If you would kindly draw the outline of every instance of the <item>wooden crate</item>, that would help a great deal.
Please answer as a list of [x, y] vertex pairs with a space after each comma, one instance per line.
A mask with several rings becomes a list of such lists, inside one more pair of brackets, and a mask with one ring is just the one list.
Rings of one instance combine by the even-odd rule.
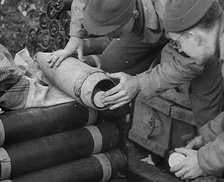
[[[134, 108], [132, 126], [129, 132], [129, 139], [135, 142], [146, 149], [164, 158], [170, 151], [177, 147], [181, 147], [186, 145], [187, 141], [196, 135], [196, 126], [193, 118], [193, 114], [191, 110], [188, 106], [189, 102], [187, 98], [186, 93], [180, 92], [179, 95], [185, 95], [185, 97], [178, 97], [181, 99], [172, 101], [172, 98], [175, 98], [175, 90], [166, 94], [167, 97], [162, 96], [151, 99], [146, 99], [141, 93], [137, 96]], [[172, 94], [172, 97], [169, 97], [169, 94]]]
[[189, 109], [190, 110], [191, 108], [189, 99], [188, 92], [189, 85], [188, 84], [184, 84], [186, 85], [183, 85], [177, 88], [173, 89], [171, 89], [162, 94], [161, 97], [178, 105]]

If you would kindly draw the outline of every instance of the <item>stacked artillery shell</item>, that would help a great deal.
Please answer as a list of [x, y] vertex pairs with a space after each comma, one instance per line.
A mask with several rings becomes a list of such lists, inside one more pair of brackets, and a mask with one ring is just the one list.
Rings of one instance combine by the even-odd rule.
[[78, 101], [83, 104], [94, 109], [100, 110], [104, 110], [108, 109], [109, 105], [104, 105], [101, 101], [101, 97], [104, 92], [110, 89], [115, 86], [115, 84], [112, 79], [109, 78], [105, 73], [105, 72], [97, 68], [94, 68], [82, 62], [77, 59], [70, 57], [65, 59], [57, 69], [51, 68], [48, 65], [48, 61], [51, 57], [51, 53], [38, 52], [35, 58], [39, 65], [41, 69], [49, 80], [56, 86], [64, 92]]
[[[34, 171], [36, 171], [61, 164], [70, 162], [74, 160], [89, 156], [89, 155], [107, 151], [117, 147], [119, 140], [119, 133], [116, 127], [111, 123], [101, 123], [96, 126], [91, 125], [85, 127], [64, 132], [35, 139], [24, 142], [6, 146], [4, 148], [0, 148], [1, 163], [1, 173], [0, 179], [2, 180], [11, 177], [13, 177]], [[113, 162], [114, 158], [111, 162]], [[82, 168], [78, 169], [81, 170]]]
[[66, 36], [64, 32], [62, 31], [58, 32], [60, 31], [56, 32], [54, 42], [55, 46], [59, 49], [62, 49], [66, 46], [67, 42]]
[[83, 126], [90, 125], [96, 122], [97, 116], [97, 112], [94, 110], [83, 106], [76, 102], [72, 102], [52, 107], [44, 108], [34, 108], [8, 112], [0, 115], [0, 146], [7, 145], [20, 142], [25, 141], [36, 138], [69, 130], [82, 127]]
[[49, 25], [49, 32], [51, 37], [54, 38], [56, 37], [56, 33], [60, 31], [60, 26], [58, 21], [54, 20], [52, 20]]
[[31, 28], [28, 33], [28, 40], [27, 38], [28, 43], [34, 46], [37, 44], [37, 29], [33, 28]]
[[[97, 119], [97, 114], [96, 110], [88, 108], [76, 102], [72, 102], [55, 106], [44, 108], [35, 108], [6, 112], [0, 115], [0, 145], [3, 145], [0, 149], [0, 180], [11, 181], [35, 181], [44, 182], [83, 181], [107, 181], [118, 173], [126, 169], [127, 162], [123, 153], [117, 148], [120, 141], [120, 133], [117, 128], [113, 123], [104, 121], [94, 125]], [[13, 180], [4, 180], [9, 178]]]
[[[64, 61], [57, 69], [47, 70], [49, 67], [41, 63], [42, 69], [45, 70], [48, 76], [57, 75], [65, 76], [64, 73], [73, 73], [71, 75], [64, 78], [53, 77], [58, 81], [63, 84], [67, 93], [75, 97], [80, 102], [75, 104], [75, 109], [71, 108], [71, 103], [55, 106], [51, 108], [38, 108], [21, 111], [14, 111], [0, 115], [0, 145], [4, 144], [0, 150], [0, 180], [11, 178], [7, 181], [23, 182], [30, 181], [46, 182], [91, 181], [107, 181], [117, 173], [125, 169], [127, 163], [124, 154], [117, 147], [120, 137], [117, 127], [111, 123], [104, 123], [95, 124], [97, 119], [97, 113], [95, 109], [100, 110], [104, 110], [109, 107], [104, 105], [96, 98], [101, 98], [101, 94], [114, 86], [114, 82], [106, 76], [103, 71], [95, 68], [92, 70], [88, 65], [80, 66], [83, 63], [77, 60], [78, 64], [72, 57], [72, 66], [66, 65], [68, 61]], [[38, 27], [30, 29], [28, 36], [27, 41], [31, 48], [31, 55], [42, 55], [36, 53], [40, 51], [45, 52], [52, 52], [65, 47], [69, 38], [71, 15], [71, 6], [72, 0], [51, 0], [48, 5], [46, 12], [40, 16]], [[84, 55], [95, 54], [100, 54], [107, 46], [111, 41], [106, 37], [84, 39]], [[75, 81], [73, 86], [69, 81]], [[43, 53], [49, 56], [52, 53]], [[61, 71], [63, 74], [56, 74]], [[67, 69], [63, 71], [63, 67]]]
[[[103, 122], [93, 125], [96, 121], [97, 114], [96, 110], [88, 108], [76, 102], [73, 102], [45, 108], [34, 108], [7, 112], [0, 115], [0, 144], [3, 145], [0, 149], [0, 180], [10, 178], [14, 181], [46, 181], [44, 182], [56, 181], [60, 182], [65, 181], [86, 181], [90, 180], [97, 181], [101, 180], [106, 181], [112, 177], [118, 172], [123, 171], [126, 167], [126, 158], [120, 150], [111, 150], [116, 148], [120, 140], [118, 128], [113, 124], [108, 122]], [[104, 154], [100, 152], [109, 152]]]
[[40, 16], [39, 21], [39, 26], [41, 30], [43, 30], [48, 29], [50, 22], [50, 20], [48, 18], [46, 13], [42, 13]]
[[[69, 33], [70, 29], [71, 13], [71, 8], [72, 0], [59, 0], [53, 1], [53, 0], [48, 3], [46, 11], [40, 15], [39, 22], [39, 27], [32, 27], [28, 33], [27, 40], [27, 46], [31, 54], [31, 55], [35, 55], [38, 51], [47, 52], [52, 52], [61, 49], [65, 47], [70, 37]], [[84, 41], [84, 50], [83, 55], [95, 54], [99, 54], [107, 47], [110, 42], [105, 36], [100, 38], [96, 38], [88, 39]]]
[[51, 19], [59, 19], [61, 12], [66, 11], [70, 11], [71, 9], [72, 0], [58, 0], [54, 1], [50, 1], [47, 7], [47, 14], [50, 20]]
[[16, 177], [11, 180], [7, 180], [3, 182], [61, 182], [66, 182], [70, 181], [75, 182], [81, 181], [82, 182], [90, 182], [108, 181], [111, 177], [115, 176], [119, 172], [125, 170], [127, 163], [126, 158], [120, 150], [116, 149], [110, 151], [106, 153], [102, 153], [98, 154], [79, 160], [71, 161], [71, 162], [56, 166], [39, 171], [23, 175], [23, 176]]
[[50, 1], [48, 4], [46, 12], [45, 12], [40, 15], [39, 22], [39, 27], [35, 28], [31, 28], [28, 34], [27, 39], [27, 43], [28, 47], [32, 53], [33, 56], [36, 52], [40, 51], [49, 52], [55, 51], [59, 49], [63, 49], [67, 43], [69, 38], [70, 37], [66, 35], [65, 30], [69, 31], [69, 27], [64, 27], [66, 26], [70, 26], [70, 23], [65, 23], [68, 21], [70, 22], [71, 17], [70, 13], [72, 0], [59, 0], [55, 1]]

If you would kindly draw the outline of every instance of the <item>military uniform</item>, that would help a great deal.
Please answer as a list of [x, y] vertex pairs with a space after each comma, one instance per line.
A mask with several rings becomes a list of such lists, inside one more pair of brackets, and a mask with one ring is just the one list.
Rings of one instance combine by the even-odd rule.
[[[191, 82], [189, 93], [191, 103], [194, 113], [195, 119], [199, 128], [219, 114], [222, 109], [222, 83], [221, 66], [220, 62], [208, 61], [208, 63], [202, 64], [180, 54], [174, 49], [167, 44], [163, 49], [164, 43], [164, 32], [162, 22], [164, 10], [160, 0], [138, 0], [136, 5], [141, 15], [137, 21], [138, 26], [134, 26], [133, 31], [129, 34], [122, 37], [118, 40], [113, 40], [111, 43], [101, 55], [97, 55], [100, 60], [100, 68], [108, 72], [117, 72], [122, 71], [133, 75], [137, 75], [142, 94], [148, 99], [160, 94], [169, 89]], [[70, 29], [70, 35], [82, 38], [87, 35], [87, 33], [82, 25], [83, 12], [88, 4], [88, 1], [82, 0], [73, 0], [72, 7], [72, 17]], [[145, 71], [157, 58], [159, 64], [152, 69]], [[88, 56], [84, 58], [87, 64], [92, 57]]]

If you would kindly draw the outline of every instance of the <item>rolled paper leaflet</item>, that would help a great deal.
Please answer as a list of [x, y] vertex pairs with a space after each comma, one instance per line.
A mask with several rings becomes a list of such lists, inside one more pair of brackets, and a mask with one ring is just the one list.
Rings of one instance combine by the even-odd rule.
[[52, 20], [49, 25], [49, 32], [51, 36], [51, 37], [55, 38], [56, 37], [56, 33], [60, 31], [60, 26], [58, 21], [56, 20]]
[[171, 168], [176, 165], [183, 161], [186, 157], [184, 156], [186, 155], [176, 152], [173, 153], [169, 156], [168, 163]]
[[68, 41], [68, 40], [64, 32], [63, 31], [59, 31], [55, 33], [55, 36], [54, 41], [55, 45], [57, 48], [58, 49], [64, 49], [64, 48], [66, 45]]
[[49, 18], [48, 18], [46, 13], [42, 13], [40, 16], [39, 21], [39, 27], [43, 30], [47, 29], [49, 25], [50, 21]]
[[35, 45], [37, 42], [37, 30], [35, 28], [31, 28], [29, 31], [27, 39], [28, 43], [29, 43], [33, 45]]
[[54, 6], [55, 8], [58, 12], [67, 11], [71, 10], [72, 1], [74, 0], [57, 0], [54, 2]]
[[96, 106], [100, 108], [104, 107], [104, 105], [101, 101], [101, 98], [102, 96], [105, 92], [101, 90], [97, 90], [93, 100]]
[[42, 47], [46, 50], [50, 47], [49, 46], [52, 41], [52, 39], [50, 35], [49, 30], [46, 29], [46, 30], [41, 31], [39, 35], [38, 34], [38, 38]]
[[46, 11], [48, 18], [52, 20], [55, 19], [59, 18], [59, 13], [54, 6], [54, 2], [52, 1], [50, 1], [47, 6], [47, 11]]

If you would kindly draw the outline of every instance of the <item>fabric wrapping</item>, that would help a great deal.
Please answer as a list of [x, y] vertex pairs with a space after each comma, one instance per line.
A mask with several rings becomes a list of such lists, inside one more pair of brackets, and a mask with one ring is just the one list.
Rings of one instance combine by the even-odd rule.
[[39, 68], [36, 62], [31, 58], [27, 49], [23, 49], [16, 54], [14, 61], [7, 49], [0, 45], [0, 67], [1, 65], [0, 74], [0, 107], [6, 110], [15, 110], [34, 107], [46, 107], [60, 104], [74, 101], [74, 99], [61, 91], [53, 85], [46, 78], [43, 73]]

